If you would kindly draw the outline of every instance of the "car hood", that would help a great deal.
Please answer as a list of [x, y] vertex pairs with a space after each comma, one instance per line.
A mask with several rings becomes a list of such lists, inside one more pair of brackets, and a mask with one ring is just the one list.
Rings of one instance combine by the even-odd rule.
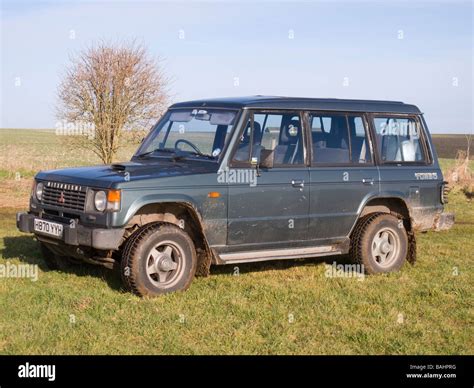
[[157, 160], [135, 161], [105, 165], [60, 169], [56, 170], [42, 171], [36, 175], [36, 179], [43, 180], [77, 184], [94, 187], [106, 188], [115, 187], [125, 182], [130, 182], [161, 178], [168, 178], [189, 175], [201, 174], [217, 172], [218, 166], [216, 162], [208, 161], [185, 160], [175, 161], [167, 159], [165, 160]]

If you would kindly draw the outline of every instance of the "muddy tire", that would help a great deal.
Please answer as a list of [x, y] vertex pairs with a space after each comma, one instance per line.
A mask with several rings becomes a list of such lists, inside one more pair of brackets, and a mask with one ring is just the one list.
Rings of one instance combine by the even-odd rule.
[[188, 289], [195, 275], [197, 261], [195, 248], [193, 242], [187, 233], [173, 224], [161, 223], [154, 223], [142, 227], [130, 236], [124, 247], [121, 263], [121, 275], [123, 283], [126, 289], [140, 296], [156, 296], [166, 293]]
[[408, 238], [406, 229], [402, 220], [391, 214], [381, 213], [374, 213], [366, 216], [359, 220], [353, 233], [351, 239], [350, 257], [354, 263], [363, 265], [364, 272], [368, 274], [374, 274], [391, 272], [400, 270], [407, 258], [408, 250]]

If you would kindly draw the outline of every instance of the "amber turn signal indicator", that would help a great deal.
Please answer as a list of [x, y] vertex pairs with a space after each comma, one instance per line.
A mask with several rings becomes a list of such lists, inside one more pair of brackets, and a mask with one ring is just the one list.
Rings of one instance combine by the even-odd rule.
[[108, 202], [120, 202], [121, 196], [121, 191], [119, 190], [110, 190], [109, 189], [107, 198]]

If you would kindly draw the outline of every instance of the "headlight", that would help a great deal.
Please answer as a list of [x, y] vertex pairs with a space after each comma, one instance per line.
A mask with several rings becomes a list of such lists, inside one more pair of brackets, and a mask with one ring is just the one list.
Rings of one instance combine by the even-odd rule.
[[40, 201], [42, 200], [43, 189], [43, 185], [44, 186], [42, 182], [38, 182], [36, 186], [35, 193], [37, 200]]
[[98, 211], [102, 211], [101, 212], [105, 210], [107, 205], [107, 195], [105, 191], [97, 191], [95, 194], [94, 201], [95, 207]]

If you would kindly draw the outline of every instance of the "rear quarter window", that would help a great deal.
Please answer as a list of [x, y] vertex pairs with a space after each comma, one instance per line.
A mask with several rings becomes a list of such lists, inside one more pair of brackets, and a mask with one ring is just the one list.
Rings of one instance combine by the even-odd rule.
[[421, 125], [417, 118], [413, 117], [383, 116], [378, 116], [373, 119], [375, 134], [375, 138], [379, 157], [381, 162], [392, 163], [423, 163], [427, 161], [425, 143]]

